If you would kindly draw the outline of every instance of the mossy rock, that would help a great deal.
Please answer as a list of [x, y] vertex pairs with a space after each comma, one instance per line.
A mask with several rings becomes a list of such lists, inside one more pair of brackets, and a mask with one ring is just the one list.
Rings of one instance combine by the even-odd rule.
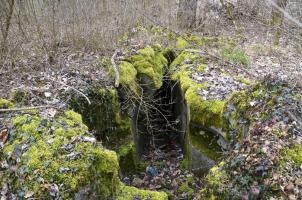
[[[226, 103], [227, 104], [225, 112], [230, 127], [235, 137], [231, 139], [238, 147], [233, 146], [230, 154], [225, 156], [223, 164], [218, 165], [212, 168], [206, 177], [205, 188], [200, 191], [200, 199], [240, 199], [247, 196], [252, 199], [267, 199], [272, 197], [278, 199], [286, 199], [283, 188], [292, 181], [293, 183], [300, 178], [291, 176], [291, 174], [299, 173], [302, 162], [302, 153], [301, 142], [296, 140], [295, 132], [291, 129], [285, 127], [294, 126], [290, 123], [286, 123], [287, 110], [294, 108], [297, 103], [301, 101], [301, 96], [296, 96], [300, 89], [291, 86], [279, 79], [275, 78], [266, 78], [266, 79], [250, 87], [243, 91], [235, 93]], [[261, 150], [265, 148], [265, 144], [261, 144], [261, 140], [268, 141], [273, 141], [268, 154]], [[266, 165], [264, 170], [261, 169], [262, 165], [254, 165], [253, 160], [260, 159], [260, 163], [264, 162], [271, 163]], [[254, 155], [253, 159], [247, 160], [247, 151], [249, 155]], [[244, 126], [248, 126], [244, 135], [241, 129]], [[257, 148], [250, 148], [252, 144], [260, 144]], [[254, 195], [254, 188], [260, 191], [259, 194]], [[268, 184], [267, 180], [275, 180]], [[277, 175], [278, 179], [273, 177]]]
[[106, 149], [96, 142], [95, 138], [88, 133], [88, 129], [82, 122], [81, 115], [72, 111], [67, 111], [52, 118], [48, 118], [39, 114], [26, 114], [16, 117], [12, 120], [13, 126], [13, 130], [9, 139], [5, 144], [1, 155], [1, 163], [7, 163], [1, 166], [0, 177], [0, 184], [1, 188], [8, 187], [8, 194], [13, 195], [17, 198], [37, 198], [50, 199], [54, 198], [63, 199], [132, 199], [136, 197], [143, 199], [168, 199], [166, 194], [162, 192], [154, 192], [126, 186], [120, 182], [118, 175], [119, 164], [118, 163], [118, 158], [115, 152]]
[[42, 198], [61, 197], [64, 199], [73, 199], [76, 193], [80, 191], [83, 187], [89, 186], [87, 191], [91, 196], [97, 195], [105, 199], [114, 196], [116, 192], [116, 187], [119, 182], [118, 175], [118, 162], [115, 152], [107, 150], [95, 142], [95, 140], [91, 135], [87, 133], [88, 128], [82, 123], [81, 115], [70, 110], [65, 113], [59, 115], [54, 118], [48, 118], [41, 115], [28, 115], [30, 114], [21, 115], [13, 119], [14, 131], [11, 135], [9, 140], [4, 146], [3, 151], [2, 162], [7, 162], [9, 166], [1, 175], [1, 186], [8, 184], [13, 193], [22, 198], [29, 196], [32, 198]]

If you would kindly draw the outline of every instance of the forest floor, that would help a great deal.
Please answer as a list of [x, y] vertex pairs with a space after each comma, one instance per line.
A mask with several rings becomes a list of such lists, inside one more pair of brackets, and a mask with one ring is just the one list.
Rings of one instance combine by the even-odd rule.
[[164, 191], [168, 193], [174, 199], [197, 199], [199, 190], [202, 188], [202, 178], [194, 176], [194, 174], [185, 169], [182, 165], [184, 154], [181, 146], [173, 142], [169, 144], [155, 149], [149, 149], [148, 152], [145, 152], [142, 157], [142, 161], [148, 163], [146, 170], [139, 173], [124, 177], [123, 182], [128, 185], [134, 186], [138, 188], [153, 190]]

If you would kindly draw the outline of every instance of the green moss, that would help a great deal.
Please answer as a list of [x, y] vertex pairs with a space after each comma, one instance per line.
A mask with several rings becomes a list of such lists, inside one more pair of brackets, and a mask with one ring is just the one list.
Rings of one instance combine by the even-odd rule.
[[143, 200], [168, 200], [168, 196], [166, 193], [162, 192], [156, 192], [144, 190], [141, 190], [134, 187], [124, 186], [126, 185], [121, 184], [120, 189], [120, 191], [117, 198], [119, 200], [129, 200], [138, 199], [136, 198]]
[[[179, 80], [183, 92], [186, 92], [190, 87], [197, 88], [204, 88], [204, 86], [205, 85], [196, 83], [195, 81], [191, 79], [192, 69], [190, 68], [194, 67], [195, 62], [199, 63], [200, 61], [200, 57], [199, 57], [194, 53], [184, 51], [171, 63], [170, 70], [173, 72], [171, 76], [172, 80], [176, 80], [175, 81]], [[186, 62], [190, 62], [192, 64], [186, 64]]]
[[160, 51], [156, 51], [152, 48], [150, 47], [146, 47], [146, 48], [139, 50], [137, 55], [132, 56], [129, 60], [133, 65], [137, 71], [138, 75], [145, 75], [152, 79], [154, 84], [154, 85], [156, 89], [159, 89], [162, 85], [162, 79], [166, 69], [167, 69], [168, 65], [168, 61]]
[[190, 109], [190, 120], [193, 122], [206, 126], [206, 127], [213, 126], [217, 128], [226, 128], [226, 123], [223, 114], [225, 103], [224, 101], [214, 100], [202, 100], [200, 96], [197, 92], [196, 88], [189, 88], [186, 93], [185, 95], [188, 105]]
[[11, 102], [5, 99], [1, 98], [0, 99], [0, 109], [6, 109], [14, 107], [14, 104]]
[[186, 64], [185, 61], [189, 61], [193, 63], [195, 61], [198, 59], [198, 55], [195, 53], [190, 52], [186, 51], [183, 51], [180, 55], [179, 54], [171, 64], [170, 68], [172, 69], [170, 70], [174, 70], [177, 69], [178, 66], [182, 66], [182, 65]]
[[247, 85], [251, 85], [252, 83], [252, 81], [248, 79], [242, 78], [244, 77], [239, 77], [237, 78], [235, 77], [236, 80]]
[[115, 72], [112, 66], [111, 59], [111, 57], [107, 56], [105, 56], [101, 58], [100, 62], [100, 66], [106, 69], [107, 69], [108, 73], [109, 76], [113, 78], [115, 78]]
[[225, 189], [226, 189], [228, 185], [227, 186], [228, 177], [226, 172], [223, 168], [223, 166], [226, 164], [223, 162], [222, 161], [219, 165], [212, 167], [209, 173], [206, 177], [207, 187], [201, 190], [200, 193], [200, 199], [224, 199], [225, 196], [226, 198]]
[[[13, 122], [15, 130], [9, 143], [5, 145], [3, 151], [7, 158], [16, 159], [19, 155], [20, 162], [18, 171], [13, 175], [19, 177], [23, 177], [22, 181], [19, 179], [12, 179], [10, 172], [8, 172], [6, 177], [2, 177], [2, 181], [7, 181], [18, 180], [12, 184], [13, 191], [22, 191], [25, 193], [33, 190], [35, 198], [44, 197], [48, 194], [46, 187], [37, 180], [42, 178], [45, 183], [61, 185], [63, 191], [62, 195], [64, 199], [73, 199], [75, 193], [85, 186], [94, 183], [95, 192], [105, 199], [114, 195], [116, 191], [115, 185], [118, 183], [118, 166], [117, 157], [114, 152], [103, 149], [102, 147], [90, 142], [81, 142], [74, 138], [85, 137], [91, 137], [87, 132], [87, 127], [82, 122], [80, 115], [72, 111], [68, 111], [63, 115], [59, 116], [54, 119], [48, 119], [38, 115], [22, 115], [13, 119]], [[73, 151], [63, 149], [64, 145], [70, 145], [73, 144]], [[27, 148], [22, 150], [20, 155], [20, 148], [23, 144], [27, 144]], [[26, 170], [26, 174], [22, 174], [24, 170]]]
[[128, 144], [122, 145], [119, 149], [117, 153], [118, 155], [120, 168], [123, 174], [123, 175], [135, 172], [137, 168], [136, 154], [135, 147], [133, 142], [129, 142]]
[[189, 39], [191, 42], [199, 46], [203, 46], [205, 44], [206, 38], [207, 37], [199, 37], [195, 35], [192, 35]]
[[195, 182], [193, 175], [189, 176], [188, 175], [187, 180], [189, 185], [193, 186]]
[[123, 60], [119, 66], [120, 70], [120, 83], [125, 86], [131, 89], [135, 94], [139, 94], [140, 93], [139, 88], [137, 81], [137, 72], [135, 68], [131, 63], [124, 61]]
[[300, 167], [302, 164], [302, 146], [297, 144], [292, 147], [293, 148], [288, 148], [283, 151], [283, 154], [281, 160], [281, 164], [284, 165], [285, 165], [286, 162], [292, 162], [294, 163], [296, 167]]
[[222, 53], [223, 58], [227, 59], [228, 60], [237, 64], [248, 65], [250, 64], [250, 59], [242, 49], [232, 47], [228, 46], [228, 47], [223, 48]]
[[201, 66], [200, 64], [197, 70], [197, 71], [201, 73], [204, 72], [207, 66], [206, 64], [201, 64]]
[[96, 135], [105, 142], [109, 144], [115, 144], [119, 145], [118, 141], [122, 141], [131, 134], [131, 125], [130, 120], [125, 114], [121, 112], [118, 93], [116, 89], [95, 88], [93, 87], [88, 90], [88, 97], [91, 101], [90, 106], [85, 99], [81, 97], [79, 98], [77, 97], [71, 98], [70, 105], [74, 110], [82, 114], [84, 123], [88, 125], [89, 129], [96, 131]]
[[194, 194], [194, 190], [193, 189], [189, 187], [188, 183], [182, 183], [180, 187], [178, 188], [178, 192], [181, 193], [186, 193], [188, 196], [190, 200], [192, 198]]
[[191, 167], [190, 166], [189, 160], [190, 159], [186, 158], [182, 160], [181, 163], [181, 168], [187, 170]]
[[121, 75], [120, 82], [123, 84], [128, 85], [132, 84], [136, 82], [136, 78], [137, 72], [133, 65], [132, 64], [128, 62], [122, 61], [120, 65], [120, 71]]
[[214, 167], [210, 169], [209, 175], [207, 175], [206, 179], [211, 186], [218, 186], [224, 183], [225, 183], [226, 177], [226, 172], [221, 168], [223, 167], [225, 163], [224, 162], [220, 162], [218, 166], [214, 166]]
[[184, 49], [185, 48], [188, 46], [189, 46], [189, 44], [186, 40], [182, 38], [178, 38], [176, 44], [176, 48], [180, 49]]
[[82, 116], [78, 113], [75, 112], [71, 110], [65, 112], [66, 117], [70, 119], [76, 123], [82, 123]]
[[205, 155], [211, 159], [217, 161], [222, 155], [222, 153], [221, 148], [217, 142], [219, 138], [218, 137], [217, 135], [213, 135], [213, 133], [202, 131], [201, 130], [196, 128], [190, 127], [189, 138], [190, 142], [194, 148], [201, 152], [204, 156]]

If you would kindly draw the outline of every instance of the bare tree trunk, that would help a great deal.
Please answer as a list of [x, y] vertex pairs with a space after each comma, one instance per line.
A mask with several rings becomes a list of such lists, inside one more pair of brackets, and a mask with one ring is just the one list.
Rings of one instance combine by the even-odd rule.
[[[9, 30], [11, 23], [11, 21], [13, 14], [15, 2], [15, 0], [8, 0], [6, 3], [2, 2], [1, 3], [2, 9], [4, 9], [0, 12], [3, 12], [5, 18], [3, 24], [2, 21], [0, 26], [2, 34], [1, 50], [1, 54], [5, 54], [8, 48], [8, 43], [7, 39], [8, 39]], [[5, 4], [7, 5], [4, 5]]]
[[178, 7], [177, 18], [178, 24], [178, 28], [183, 29], [193, 28], [195, 27], [196, 19], [197, 1], [198, 0], [179, 0]]
[[[282, 36], [282, 29], [280, 28], [283, 23], [284, 19], [284, 17], [283, 13], [278, 10], [274, 7], [272, 9], [272, 16], [271, 25], [277, 29], [274, 38], [274, 45], [279, 45], [281, 34]], [[288, 0], [277, 0], [276, 2], [279, 7], [283, 9], [287, 6]]]

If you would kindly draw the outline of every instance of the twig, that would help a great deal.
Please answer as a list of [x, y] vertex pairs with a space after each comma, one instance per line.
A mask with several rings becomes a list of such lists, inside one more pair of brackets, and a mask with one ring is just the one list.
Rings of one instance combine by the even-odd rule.
[[63, 85], [75, 91], [84, 97], [87, 101], [90, 106], [91, 104], [91, 102], [87, 96], [82, 92], [75, 88], [64, 83], [60, 81], [57, 81], [53, 79], [49, 79], [51, 80], [58, 83]]
[[118, 52], [119, 52], [118, 48], [117, 51], [116, 49], [111, 59], [112, 66], [114, 70], [115, 74], [115, 86], [116, 88], [119, 87], [119, 81], [120, 77], [119, 76], [119, 72], [117, 66], [115, 62], [115, 57], [116, 57]]
[[29, 107], [18, 108], [4, 109], [0, 109], [0, 113], [5, 112], [13, 112], [20, 111], [31, 110], [40, 109], [49, 108], [53, 108], [58, 109], [54, 106], [48, 105], [47, 106], [43, 106]]

